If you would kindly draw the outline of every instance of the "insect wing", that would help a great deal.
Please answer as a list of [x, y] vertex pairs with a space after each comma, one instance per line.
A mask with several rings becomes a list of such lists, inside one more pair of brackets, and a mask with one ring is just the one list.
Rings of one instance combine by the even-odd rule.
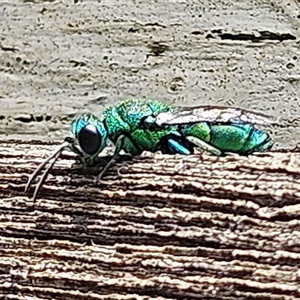
[[199, 106], [191, 109], [181, 108], [183, 109], [176, 112], [167, 112], [158, 114], [156, 118], [156, 123], [160, 126], [165, 125], [188, 124], [198, 123], [202, 122], [215, 123], [221, 124], [240, 123], [242, 124], [247, 123], [262, 125], [266, 125], [267, 124], [271, 125], [278, 124], [279, 118], [264, 114], [238, 108], [233, 108], [218, 106]]

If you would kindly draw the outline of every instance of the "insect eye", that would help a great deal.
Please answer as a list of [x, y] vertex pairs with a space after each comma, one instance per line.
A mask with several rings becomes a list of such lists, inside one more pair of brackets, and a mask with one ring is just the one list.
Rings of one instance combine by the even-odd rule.
[[92, 125], [93, 124], [88, 124], [81, 129], [78, 135], [78, 141], [81, 148], [84, 152], [90, 155], [93, 155], [97, 153], [101, 145], [101, 136], [96, 126]]

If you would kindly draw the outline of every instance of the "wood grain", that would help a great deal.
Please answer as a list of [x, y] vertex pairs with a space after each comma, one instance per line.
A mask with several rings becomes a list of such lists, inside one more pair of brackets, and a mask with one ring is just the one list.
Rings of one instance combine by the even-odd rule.
[[95, 182], [95, 176], [105, 158], [96, 166], [83, 169], [75, 160], [73, 154], [66, 151], [50, 173], [34, 207], [29, 195], [24, 195], [23, 191], [27, 178], [41, 161], [54, 149], [56, 145], [36, 144], [10, 141], [1, 143], [0, 150], [0, 244], [1, 253], [0, 266], [0, 294], [3, 299], [120, 299], [296, 299], [300, 298], [298, 266], [300, 261], [299, 247], [300, 229], [300, 179], [299, 174], [300, 154], [272, 152], [246, 157], [216, 157], [206, 154], [187, 156], [171, 156], [147, 154], [131, 159], [125, 157], [114, 166], [100, 182]]
[[295, 152], [274, 152], [242, 158], [218, 158], [205, 154], [183, 157], [146, 154], [134, 159], [125, 158], [114, 166], [100, 182], [95, 182], [95, 175], [107, 160], [103, 158], [96, 167], [84, 169], [76, 162], [73, 154], [66, 151], [50, 173], [35, 204], [31, 198], [33, 190], [24, 195], [25, 182], [40, 162], [56, 147], [47, 141], [61, 141], [68, 134], [71, 122], [76, 114], [86, 111], [93, 112], [100, 116], [104, 108], [130, 98], [144, 98], [160, 100], [173, 105], [194, 105], [213, 104], [242, 107], [286, 118], [287, 125], [266, 129], [275, 140], [275, 150], [285, 148], [293, 149], [299, 142], [299, 121], [300, 97], [299, 2], [290, 0], [190, 1], [110, 1], [74, 1], [15, 0], [0, 3], [0, 141], [0, 299], [85, 299], [260, 299], [300, 299], [299, 273], [300, 253], [299, 215], [300, 179], [299, 172], [300, 154]]
[[[32, 1], [13, 0], [1, 3], [0, 46], [0, 139], [60, 141], [67, 135], [71, 121], [76, 114], [86, 111], [93, 112], [100, 116], [105, 108], [126, 99], [143, 98], [160, 100], [169, 104], [190, 106], [212, 104], [241, 107], [278, 116], [293, 117], [300, 115], [299, 94], [300, 55], [299, 44], [299, 22], [300, 9], [297, 1], [277, 0], [242, 0], [236, 1], [212, 0], [194, 1], [161, 0], [154, 2], [129, 0], [49, 1], [38, 0]], [[278, 148], [295, 147], [299, 140], [299, 124], [288, 128], [275, 128], [271, 130]]]

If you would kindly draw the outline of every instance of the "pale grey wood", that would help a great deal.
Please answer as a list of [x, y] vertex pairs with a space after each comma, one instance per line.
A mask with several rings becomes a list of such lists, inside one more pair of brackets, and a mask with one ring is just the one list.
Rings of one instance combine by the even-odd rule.
[[[298, 44], [300, 10], [296, 1], [178, 1], [22, 1], [0, 2], [0, 32], [1, 36], [0, 49], [0, 130], [1, 138], [39, 139], [60, 141], [66, 135], [74, 115], [83, 111], [93, 111], [100, 115], [104, 108], [127, 98], [154, 98], [176, 105], [215, 104], [233, 105], [271, 113], [277, 116], [299, 116], [299, 66], [300, 52]], [[285, 129], [270, 129], [274, 134], [277, 147], [293, 147], [298, 143], [299, 125]]]

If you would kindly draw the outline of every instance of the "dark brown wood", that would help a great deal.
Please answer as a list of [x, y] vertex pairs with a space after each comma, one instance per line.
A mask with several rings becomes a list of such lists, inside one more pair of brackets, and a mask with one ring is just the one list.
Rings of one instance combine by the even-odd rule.
[[0, 299], [300, 299], [299, 269], [300, 257], [300, 175], [300, 153], [277, 153], [273, 152], [245, 157], [216, 157], [206, 154], [187, 156], [168, 156], [148, 154], [118, 162], [100, 182], [96, 183], [94, 175], [101, 166], [84, 169], [76, 162], [72, 153], [66, 151], [50, 173], [34, 206], [31, 198], [33, 189], [26, 196], [23, 191], [27, 178], [42, 160], [54, 149], [55, 145], [28, 144], [20, 142], [2, 142], [0, 146], [0, 252]]
[[70, 1], [16, 0], [1, 2], [0, 9], [1, 22], [0, 27], [0, 138], [30, 140], [60, 141], [69, 134], [71, 122], [76, 114], [89, 111], [100, 116], [105, 108], [126, 99], [137, 98], [157, 99], [169, 104], [183, 106], [214, 105], [234, 106], [287, 118], [288, 126], [267, 130], [274, 136], [277, 148], [296, 147], [300, 131], [298, 116], [300, 112], [299, 76], [300, 72], [299, 25], [300, 8], [297, 1], [271, 0], [240, 1], [208, 0], [183, 0], [135, 1], [122, 0], [112, 1], [108, 0]]

